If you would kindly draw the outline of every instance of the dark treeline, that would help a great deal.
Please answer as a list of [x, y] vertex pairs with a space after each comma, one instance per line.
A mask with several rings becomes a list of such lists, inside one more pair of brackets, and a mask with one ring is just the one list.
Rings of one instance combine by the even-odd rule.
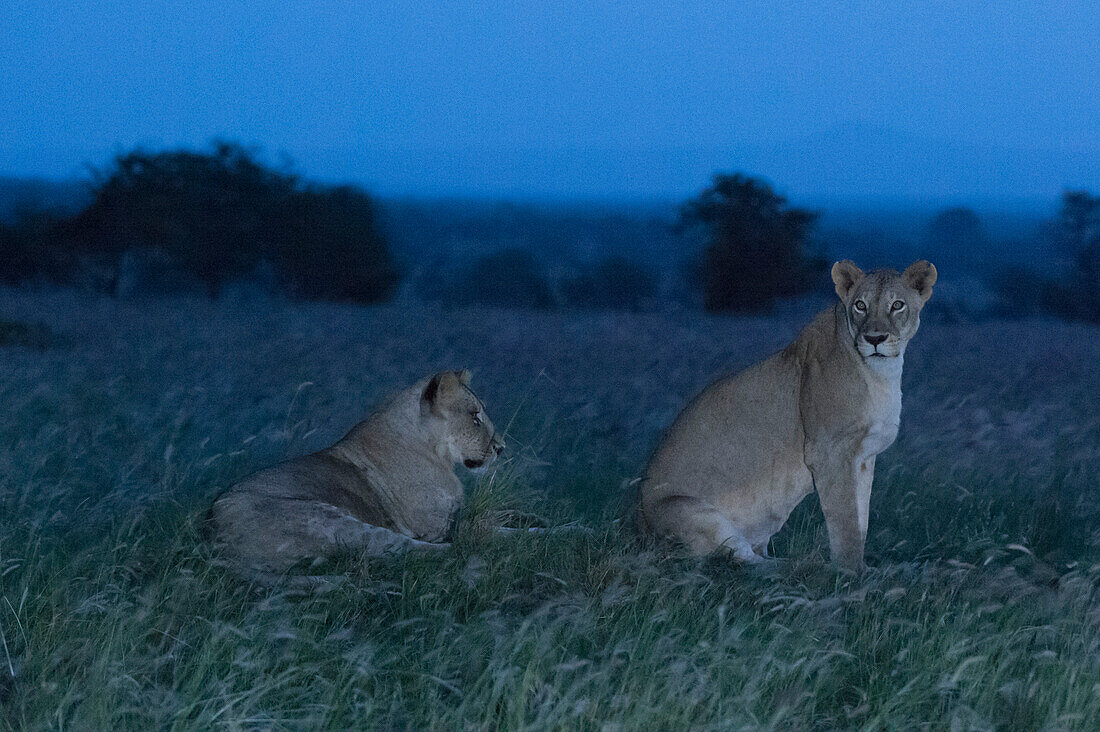
[[[1100, 322], [1100, 199], [1085, 191], [1066, 191], [1057, 217], [1012, 220], [998, 228], [969, 207], [948, 207], [923, 218], [888, 215], [844, 215], [792, 206], [764, 180], [740, 174], [716, 175], [709, 186], [680, 206], [580, 206], [432, 201], [391, 201], [382, 206], [358, 187], [322, 185], [306, 181], [288, 166], [266, 165], [255, 152], [230, 143], [216, 143], [207, 151], [130, 151], [95, 173], [79, 197], [70, 186], [39, 183], [0, 185], [0, 281], [10, 284], [57, 283], [122, 295], [199, 291], [214, 295], [240, 282], [287, 297], [372, 303], [388, 301], [398, 293], [451, 306], [558, 307], [641, 310], [674, 305], [700, 306], [711, 312], [768, 312], [778, 299], [828, 291], [827, 264], [834, 257], [880, 259], [897, 266], [919, 257], [936, 260], [942, 276], [934, 306], [949, 316], [1051, 314]], [[78, 202], [66, 209], [65, 195]]]
[[157, 283], [155, 289], [169, 289], [193, 283], [216, 295], [226, 284], [266, 270], [286, 293], [305, 298], [323, 298], [371, 303], [390, 299], [398, 283], [398, 271], [391, 250], [378, 230], [373, 200], [363, 192], [350, 186], [322, 186], [305, 182], [291, 171], [263, 165], [250, 150], [220, 142], [209, 152], [173, 151], [153, 153], [137, 151], [118, 157], [110, 168], [95, 174], [89, 203], [74, 214], [25, 213], [5, 230], [0, 262], [0, 276], [12, 283], [38, 278], [64, 283], [86, 283], [116, 295], [138, 279]]

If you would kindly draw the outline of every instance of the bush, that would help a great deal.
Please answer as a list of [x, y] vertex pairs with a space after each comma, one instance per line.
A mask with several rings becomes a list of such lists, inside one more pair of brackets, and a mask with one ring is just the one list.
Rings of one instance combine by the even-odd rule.
[[183, 276], [196, 279], [214, 295], [229, 281], [247, 276], [265, 261], [274, 265], [279, 279], [292, 293], [302, 297], [374, 302], [390, 298], [399, 279], [395, 261], [376, 225], [372, 201], [366, 193], [352, 187], [305, 186], [294, 173], [264, 166], [251, 151], [230, 143], [216, 143], [211, 152], [175, 151], [152, 153], [137, 151], [118, 157], [110, 169], [98, 175], [92, 202], [63, 225], [61, 233], [68, 254], [81, 260], [81, 268], [111, 272], [106, 288], [115, 291], [120, 261], [127, 251], [160, 251]]
[[521, 249], [511, 248], [481, 256], [470, 268], [460, 274], [458, 280], [449, 287], [444, 297], [445, 304], [462, 306], [475, 305], [486, 305], [498, 307], [545, 309], [553, 306], [554, 300], [546, 276], [530, 252]]
[[639, 310], [656, 298], [657, 279], [652, 270], [641, 264], [620, 256], [613, 256], [600, 261], [590, 270], [563, 282], [562, 291], [566, 303], [572, 307], [629, 310]]
[[775, 193], [767, 182], [740, 174], [726, 175], [716, 175], [712, 185], [683, 207], [680, 219], [684, 226], [704, 226], [708, 239], [696, 276], [703, 289], [705, 309], [710, 312], [725, 311], [767, 311], [777, 298], [792, 296], [809, 291], [826, 263], [822, 258], [811, 256], [806, 251], [807, 237], [818, 214], [788, 206], [785, 198]]

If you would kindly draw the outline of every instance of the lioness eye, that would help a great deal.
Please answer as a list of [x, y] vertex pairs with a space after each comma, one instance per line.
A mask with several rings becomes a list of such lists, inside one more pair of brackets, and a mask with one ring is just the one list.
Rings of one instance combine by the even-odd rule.
[[862, 300], [858, 300], [854, 305], [855, 310], [859, 312], [864, 312], [866, 309], [866, 304]]
[[472, 417], [473, 421], [475, 425], [479, 426], [482, 424], [482, 420], [480, 418], [477, 414], [473, 414]]
[[893, 303], [891, 307], [892, 311], [901, 311], [905, 306], [905, 302], [898, 300]]

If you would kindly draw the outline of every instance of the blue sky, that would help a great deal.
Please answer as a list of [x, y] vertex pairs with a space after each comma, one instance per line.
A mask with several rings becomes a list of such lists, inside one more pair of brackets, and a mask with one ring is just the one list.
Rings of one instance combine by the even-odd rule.
[[1090, 2], [819, 2], [512, 2], [268, 3], [202, 2], [24, 2], [8, 9], [0, 41], [0, 174], [69, 177], [131, 146], [200, 145], [217, 136], [262, 146], [273, 158], [285, 153], [310, 177], [359, 182], [382, 194], [595, 198], [684, 196], [700, 188], [715, 170], [743, 170], [768, 177], [793, 196], [992, 198], [1054, 197], [1065, 186], [1100, 186], [1100, 7]]

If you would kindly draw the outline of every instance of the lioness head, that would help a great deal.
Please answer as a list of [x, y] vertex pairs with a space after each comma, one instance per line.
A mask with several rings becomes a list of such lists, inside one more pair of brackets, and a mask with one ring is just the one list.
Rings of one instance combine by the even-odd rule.
[[485, 412], [484, 405], [469, 387], [471, 376], [469, 371], [464, 370], [459, 372], [445, 371], [433, 376], [425, 388], [422, 397], [422, 413], [429, 419], [439, 435], [442, 447], [454, 462], [460, 462], [470, 469], [480, 468], [498, 456], [504, 449], [504, 442], [496, 436], [495, 428]]
[[876, 270], [865, 274], [850, 260], [835, 262], [831, 272], [837, 295], [843, 304], [848, 332], [859, 355], [868, 363], [875, 363], [882, 359], [891, 359], [902, 355], [907, 344], [919, 327], [921, 310], [930, 297], [937, 278], [937, 269], [930, 263], [923, 260], [913, 263], [902, 274], [894, 270]]

